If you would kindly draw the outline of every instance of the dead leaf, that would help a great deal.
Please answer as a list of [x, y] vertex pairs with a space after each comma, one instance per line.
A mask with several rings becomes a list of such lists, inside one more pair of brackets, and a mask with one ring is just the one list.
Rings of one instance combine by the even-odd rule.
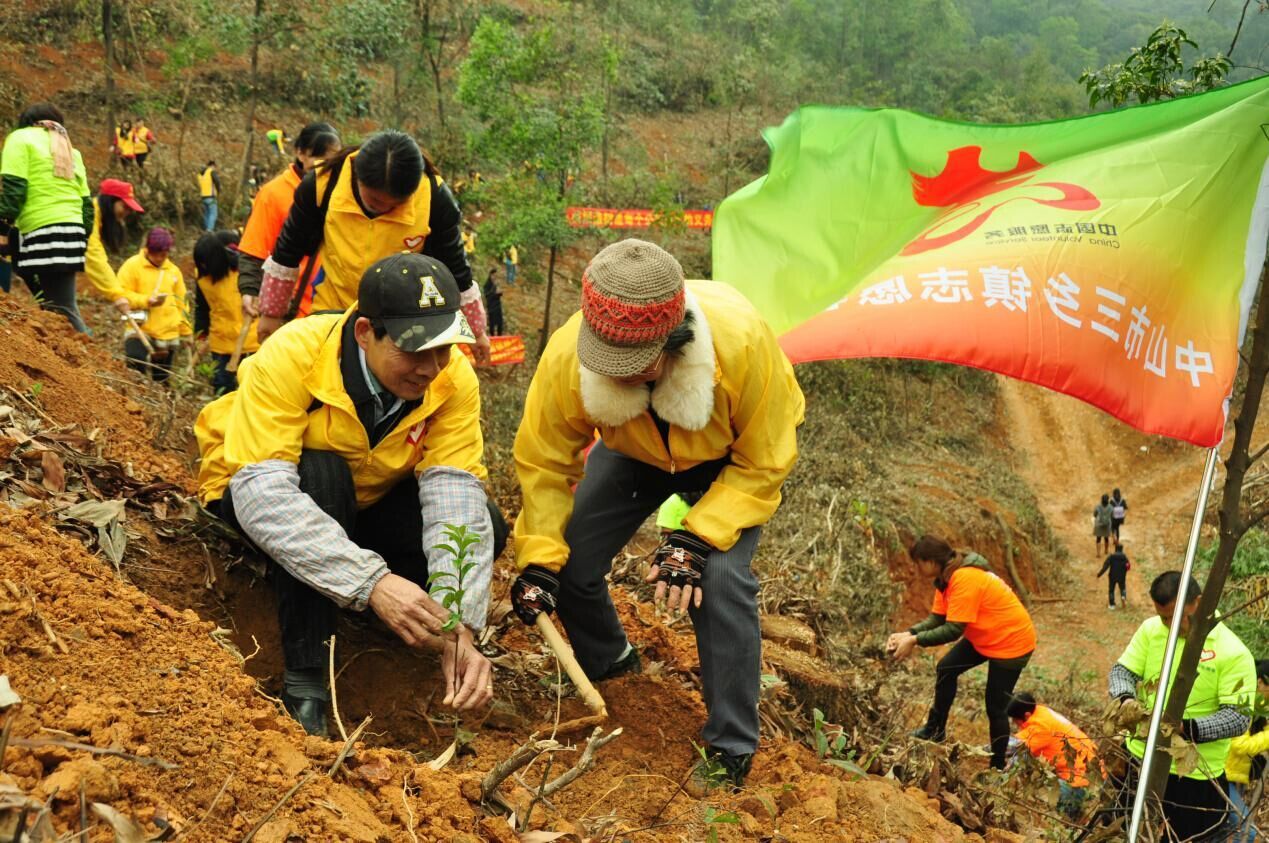
[[0, 674], [0, 710], [4, 709], [21, 702], [21, 697], [11, 689], [9, 680], [7, 676]]
[[61, 519], [75, 519], [99, 527], [109, 525], [112, 521], [125, 519], [125, 501], [121, 499], [106, 501], [83, 501], [60, 511], [58, 514]]
[[145, 833], [135, 822], [112, 807], [102, 803], [93, 803], [91, 807], [94, 813], [115, 831], [115, 843], [148, 843]]
[[125, 530], [117, 519], [104, 526], [98, 526], [98, 542], [103, 552], [115, 567], [119, 568], [122, 562], [126, 546], [127, 538]]
[[521, 833], [519, 837], [521, 843], [549, 843], [564, 837], [570, 836], [569, 832], [556, 832], [538, 830]]
[[60, 457], [53, 451], [47, 450], [42, 452], [41, 459], [41, 464], [43, 472], [43, 478], [42, 483], [45, 488], [54, 493], [64, 492], [66, 480], [64, 466]]
[[168, 516], [168, 512], [167, 505], [162, 502], [156, 502], [151, 506], [154, 516], [160, 520], [166, 520]]
[[427, 764], [433, 771], [438, 771], [444, 768], [453, 758], [458, 748], [458, 743], [456, 739], [436, 758]]

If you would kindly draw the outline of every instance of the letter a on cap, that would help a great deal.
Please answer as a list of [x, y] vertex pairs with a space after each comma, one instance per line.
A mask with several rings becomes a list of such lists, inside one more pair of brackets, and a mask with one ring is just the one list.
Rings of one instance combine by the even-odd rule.
[[438, 289], [433, 276], [425, 276], [419, 279], [422, 286], [422, 290], [419, 302], [419, 307], [424, 308], [435, 306], [444, 306], [446, 303], [445, 299]]

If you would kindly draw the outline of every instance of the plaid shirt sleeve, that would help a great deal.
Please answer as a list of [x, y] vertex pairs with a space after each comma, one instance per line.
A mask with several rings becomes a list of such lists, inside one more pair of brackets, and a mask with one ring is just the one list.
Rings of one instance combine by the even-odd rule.
[[353, 543], [338, 522], [319, 508], [311, 497], [301, 491], [297, 465], [283, 460], [265, 460], [242, 467], [231, 479], [230, 490], [235, 516], [244, 533], [286, 571], [342, 607], [361, 611], [366, 608], [371, 591], [389, 571], [382, 557]]
[[422, 545], [428, 557], [429, 576], [441, 572], [450, 574], [453, 578], [443, 578], [436, 584], [441, 587], [456, 586], [458, 573], [454, 558], [449, 553], [436, 550], [435, 546], [446, 541], [444, 532], [446, 525], [466, 526], [482, 539], [469, 550], [471, 560], [475, 562], [463, 585], [464, 594], [461, 606], [463, 622], [477, 632], [484, 627], [490, 602], [493, 565], [493, 528], [484, 487], [479, 478], [469, 472], [447, 466], [433, 466], [424, 470], [418, 477], [419, 495], [423, 526]]
[[1136, 695], [1136, 689], [1142, 678], [1117, 661], [1112, 667], [1109, 676], [1109, 693], [1111, 697], [1116, 698]]
[[1236, 737], [1246, 733], [1250, 726], [1250, 718], [1231, 705], [1222, 705], [1218, 712], [1193, 720], [1193, 743], [1204, 743]]

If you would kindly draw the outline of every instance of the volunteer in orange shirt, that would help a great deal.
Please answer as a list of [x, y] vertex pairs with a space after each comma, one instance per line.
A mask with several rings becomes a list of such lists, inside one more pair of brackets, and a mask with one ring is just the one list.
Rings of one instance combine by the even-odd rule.
[[1095, 745], [1081, 729], [1066, 718], [1045, 705], [1038, 704], [1033, 695], [1027, 692], [1020, 692], [1014, 696], [1007, 709], [1008, 717], [1019, 725], [1017, 738], [1024, 743], [1031, 755], [1052, 765], [1059, 780], [1060, 792], [1057, 807], [1072, 821], [1080, 816], [1089, 783], [1086, 773], [1089, 765], [1096, 757]]
[[[255, 197], [239, 246], [238, 290], [243, 299], [243, 312], [253, 318], [257, 315], [256, 302], [263, 277], [262, 265], [272, 251], [292, 206], [295, 191], [304, 175], [312, 171], [318, 163], [335, 156], [341, 148], [341, 139], [335, 128], [326, 122], [314, 122], [305, 126], [295, 141], [295, 159], [285, 170], [260, 188]], [[321, 272], [320, 257], [311, 258], [313, 266], [309, 267], [307, 258], [301, 265], [300, 277], [319, 281]], [[299, 307], [298, 316], [308, 315], [311, 308], [312, 291], [316, 285], [311, 284]]]
[[916, 738], [937, 741], [945, 739], [947, 719], [956, 695], [959, 675], [985, 662], [989, 663], [985, 695], [985, 704], [991, 738], [991, 766], [1004, 769], [1010, 729], [1007, 709], [1017, 680], [1036, 646], [1036, 634], [1030, 616], [1013, 591], [993, 572], [985, 559], [976, 553], [958, 553], [942, 538], [923, 535], [908, 552], [922, 575], [934, 577], [935, 593], [930, 616], [907, 631], [891, 634], [886, 647], [898, 661], [908, 657], [917, 646], [932, 647], [958, 641], [937, 664], [934, 700], [925, 725], [911, 734]]

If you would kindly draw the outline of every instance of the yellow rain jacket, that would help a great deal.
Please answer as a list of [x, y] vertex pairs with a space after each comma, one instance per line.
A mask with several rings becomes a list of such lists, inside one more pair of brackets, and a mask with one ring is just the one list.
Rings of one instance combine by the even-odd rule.
[[87, 243], [84, 273], [97, 291], [112, 302], [124, 296], [114, 271], [109, 262], [108, 256], [101, 238], [101, 217], [100, 210], [98, 207], [94, 217], [94, 226]]
[[[732, 548], [743, 529], [766, 523], [780, 505], [782, 484], [797, 458], [796, 428], [804, 418], [804, 400], [791, 365], [779, 347], [775, 335], [753, 306], [732, 287], [718, 282], [690, 281], [687, 288], [707, 326], [694, 342], [712, 335], [714, 365], [712, 410], [704, 426], [696, 431], [671, 423], [667, 448], [648, 410], [617, 426], [589, 416], [583, 402], [580, 369], [576, 351], [581, 315], [579, 311], [552, 335], [529, 388], [514, 451], [524, 504], [515, 526], [517, 565], [535, 564], [558, 571], [567, 563], [569, 551], [563, 536], [573, 509], [572, 486], [580, 480], [584, 466], [582, 453], [598, 428], [606, 447], [667, 472], [683, 471], [704, 462], [729, 457], [730, 461], [684, 519], [684, 527], [722, 551]], [[667, 384], [668, 373], [657, 387]]]
[[[192, 334], [186, 287], [179, 269], [169, 258], [159, 268], [151, 264], [143, 251], [125, 261], [116, 275], [121, 294], [135, 311], [146, 310], [147, 314], [142, 328], [149, 337], [159, 340], [171, 340]], [[167, 294], [162, 303], [154, 307], [148, 305], [149, 297], [159, 294]]]
[[[312, 311], [348, 308], [356, 299], [361, 278], [367, 268], [380, 258], [402, 251], [420, 252], [430, 230], [431, 200], [431, 182], [426, 176], [411, 198], [390, 212], [372, 219], [366, 216], [354, 196], [351, 183], [353, 172], [351, 162], [358, 153], [353, 153], [340, 169], [335, 187], [329, 201], [320, 255], [326, 278], [315, 288]], [[325, 195], [331, 174], [324, 171], [316, 177], [316, 191], [319, 199]]]
[[[231, 270], [227, 276], [215, 282], [208, 276], [199, 277], [196, 281], [210, 312], [210, 327], [207, 333], [208, 347], [211, 352], [219, 354], [233, 354], [243, 322], [240, 293], [237, 284], [238, 270]], [[243, 347], [243, 354], [254, 353], [260, 346], [256, 333], [256, 323], [254, 319]]]
[[465, 354], [452, 353], [449, 364], [430, 385], [422, 402], [399, 422], [373, 449], [343, 384], [340, 367], [341, 332], [350, 312], [342, 314], [320, 314], [291, 322], [272, 335], [256, 354], [243, 361], [238, 373], [239, 389], [205, 406], [194, 427], [200, 451], [199, 498], [204, 505], [222, 498], [232, 476], [245, 466], [272, 459], [298, 463], [303, 449], [329, 450], [343, 456], [352, 472], [359, 509], [364, 509], [379, 500], [411, 471], [416, 475], [433, 466], [450, 466], [485, 479], [478, 379]]
[[1252, 760], [1258, 755], [1269, 753], [1269, 726], [1256, 733], [1248, 733], [1232, 739], [1226, 760], [1225, 771], [1229, 781], [1245, 785], [1249, 784]]

